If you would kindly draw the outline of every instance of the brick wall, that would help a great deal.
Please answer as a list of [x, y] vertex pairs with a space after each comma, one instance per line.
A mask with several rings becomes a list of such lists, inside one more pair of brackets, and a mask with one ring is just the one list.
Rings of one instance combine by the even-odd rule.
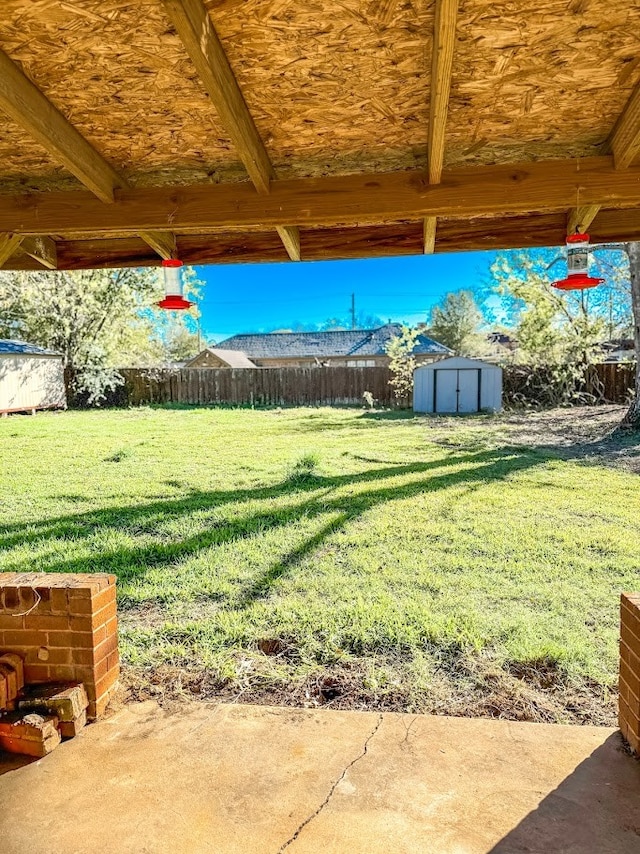
[[84, 682], [89, 700], [88, 716], [93, 719], [103, 713], [119, 677], [115, 575], [102, 574], [0, 573], [0, 651], [18, 651], [25, 659], [25, 683], [37, 683], [64, 680]]
[[619, 703], [619, 725], [623, 735], [635, 752], [640, 754], [640, 594], [623, 594], [621, 598], [620, 660]]

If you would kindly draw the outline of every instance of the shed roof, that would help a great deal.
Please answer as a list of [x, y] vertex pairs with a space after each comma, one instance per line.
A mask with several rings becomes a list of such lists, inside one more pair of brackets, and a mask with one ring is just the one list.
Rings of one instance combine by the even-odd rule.
[[247, 356], [244, 352], [233, 349], [222, 349], [214, 347], [208, 347], [185, 364], [186, 367], [190, 367], [204, 355], [202, 354], [209, 353], [216, 357], [223, 362], [230, 368], [255, 368], [256, 366]]
[[502, 371], [501, 367], [489, 362], [481, 360], [458, 356], [453, 357], [440, 360], [434, 364], [428, 365], [419, 365], [415, 371], [436, 370], [448, 370], [475, 369], [495, 371]]
[[135, 3], [101, 0], [63, 3], [5, 0], [0, 11], [0, 106], [4, 126], [0, 142], [0, 266], [31, 269], [152, 264], [177, 253], [186, 263], [342, 258], [562, 243], [567, 231], [590, 225], [595, 241], [640, 239], [640, 65], [637, 61], [640, 6], [627, 0], [467, 0], [463, 3], [446, 0], [341, 0], [139, 0]]
[[[253, 359], [276, 358], [312, 358], [380, 356], [386, 354], [386, 346], [392, 338], [401, 332], [401, 324], [387, 324], [375, 329], [309, 332], [277, 333], [236, 335], [220, 343], [228, 350], [241, 350]], [[422, 333], [417, 340], [415, 354], [449, 355], [452, 351]]]
[[4, 339], [0, 339], [0, 356], [9, 355], [29, 355], [46, 356], [61, 357], [58, 353], [26, 342]]

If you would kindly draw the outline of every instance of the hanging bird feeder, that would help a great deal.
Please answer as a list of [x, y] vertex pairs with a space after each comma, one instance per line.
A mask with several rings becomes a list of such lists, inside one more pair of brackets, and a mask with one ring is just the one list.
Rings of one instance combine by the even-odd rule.
[[162, 263], [164, 277], [165, 295], [164, 299], [157, 303], [158, 307], [167, 310], [185, 310], [194, 305], [194, 302], [185, 299], [182, 292], [182, 281], [181, 272], [182, 262], [175, 259], [165, 259]]
[[595, 287], [606, 281], [602, 278], [588, 276], [589, 250], [589, 235], [585, 233], [576, 233], [566, 237], [568, 274], [566, 278], [552, 283], [552, 287], [561, 290], [582, 290]]

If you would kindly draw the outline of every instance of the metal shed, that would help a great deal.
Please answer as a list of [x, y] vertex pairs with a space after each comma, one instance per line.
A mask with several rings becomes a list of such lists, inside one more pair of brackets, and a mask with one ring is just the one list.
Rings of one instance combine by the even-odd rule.
[[502, 407], [502, 369], [490, 363], [461, 357], [454, 357], [439, 361], [435, 364], [418, 367], [414, 373], [413, 411], [431, 413], [472, 413], [482, 411], [499, 411]]
[[24, 342], [8, 340], [0, 340], [0, 415], [12, 412], [34, 411], [40, 409], [66, 407], [66, 395], [62, 357], [58, 354]]

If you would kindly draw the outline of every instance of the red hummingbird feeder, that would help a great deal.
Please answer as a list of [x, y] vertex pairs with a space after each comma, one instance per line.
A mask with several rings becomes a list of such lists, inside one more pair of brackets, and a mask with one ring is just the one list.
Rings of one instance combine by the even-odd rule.
[[158, 302], [157, 306], [165, 310], [184, 310], [188, 309], [195, 304], [195, 303], [184, 298], [182, 291], [182, 280], [181, 275], [182, 261], [174, 259], [166, 259], [161, 262], [164, 276], [165, 294], [164, 299]]
[[563, 291], [576, 290], [582, 290], [595, 287], [605, 282], [604, 278], [590, 277], [588, 273], [589, 251], [589, 235], [585, 233], [577, 233], [566, 237], [568, 274], [566, 278], [552, 283], [552, 287]]

